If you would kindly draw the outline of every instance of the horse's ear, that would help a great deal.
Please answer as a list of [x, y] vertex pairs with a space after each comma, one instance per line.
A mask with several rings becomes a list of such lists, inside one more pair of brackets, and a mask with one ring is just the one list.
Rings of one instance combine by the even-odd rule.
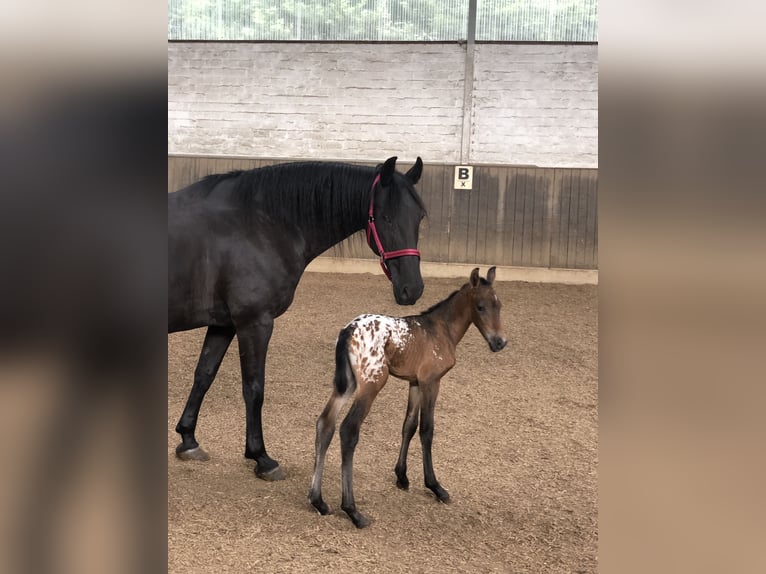
[[410, 180], [413, 185], [417, 183], [421, 177], [423, 165], [421, 158], [418, 156], [415, 165], [404, 175]]
[[472, 287], [476, 287], [480, 284], [479, 268], [477, 267], [472, 270], [470, 277], [470, 283]]
[[488, 271], [486, 279], [491, 284], [494, 282], [496, 273], [496, 268], [497, 267], [493, 266]]
[[397, 158], [397, 156], [392, 156], [385, 161], [380, 171], [381, 180], [381, 184], [386, 185], [390, 184], [392, 180], [395, 169]]

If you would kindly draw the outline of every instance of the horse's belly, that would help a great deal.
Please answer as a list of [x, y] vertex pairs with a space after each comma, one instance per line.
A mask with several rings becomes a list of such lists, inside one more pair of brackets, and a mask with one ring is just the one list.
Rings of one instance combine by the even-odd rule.
[[389, 373], [393, 376], [397, 378], [411, 382], [417, 382], [417, 371], [410, 366], [405, 363], [401, 364], [397, 364], [392, 362], [389, 368]]
[[232, 324], [229, 310], [217, 287], [219, 274], [217, 268], [211, 265], [211, 258], [199, 253], [192, 254], [188, 252], [176, 259], [175, 263], [168, 266], [168, 332], [190, 329], [208, 325], [226, 326]]
[[222, 301], [207, 308], [193, 305], [185, 305], [173, 307], [168, 306], [168, 333], [187, 330], [207, 326], [229, 326], [233, 325], [231, 317], [226, 306]]

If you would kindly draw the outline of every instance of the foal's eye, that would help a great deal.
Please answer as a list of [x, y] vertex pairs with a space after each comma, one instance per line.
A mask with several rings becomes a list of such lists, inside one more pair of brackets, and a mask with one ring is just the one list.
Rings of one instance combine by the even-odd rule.
[[476, 309], [480, 312], [484, 312], [485, 310], [485, 306], [482, 304], [480, 303], [476, 305]]

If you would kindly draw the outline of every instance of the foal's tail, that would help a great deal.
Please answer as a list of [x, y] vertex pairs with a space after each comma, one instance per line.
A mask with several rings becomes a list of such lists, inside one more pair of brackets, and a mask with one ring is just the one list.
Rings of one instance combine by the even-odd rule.
[[338, 394], [343, 395], [350, 394], [355, 391], [357, 382], [351, 366], [349, 351], [349, 343], [354, 331], [353, 327], [348, 326], [341, 330], [336, 343], [336, 366], [334, 380], [334, 387]]

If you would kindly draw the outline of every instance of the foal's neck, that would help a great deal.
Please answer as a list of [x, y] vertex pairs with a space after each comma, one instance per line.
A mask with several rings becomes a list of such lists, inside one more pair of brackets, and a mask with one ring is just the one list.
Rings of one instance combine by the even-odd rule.
[[449, 338], [455, 347], [462, 339], [472, 322], [470, 290], [464, 286], [453, 296], [444, 302], [446, 303], [434, 310], [435, 318], [439, 319], [444, 322]]

